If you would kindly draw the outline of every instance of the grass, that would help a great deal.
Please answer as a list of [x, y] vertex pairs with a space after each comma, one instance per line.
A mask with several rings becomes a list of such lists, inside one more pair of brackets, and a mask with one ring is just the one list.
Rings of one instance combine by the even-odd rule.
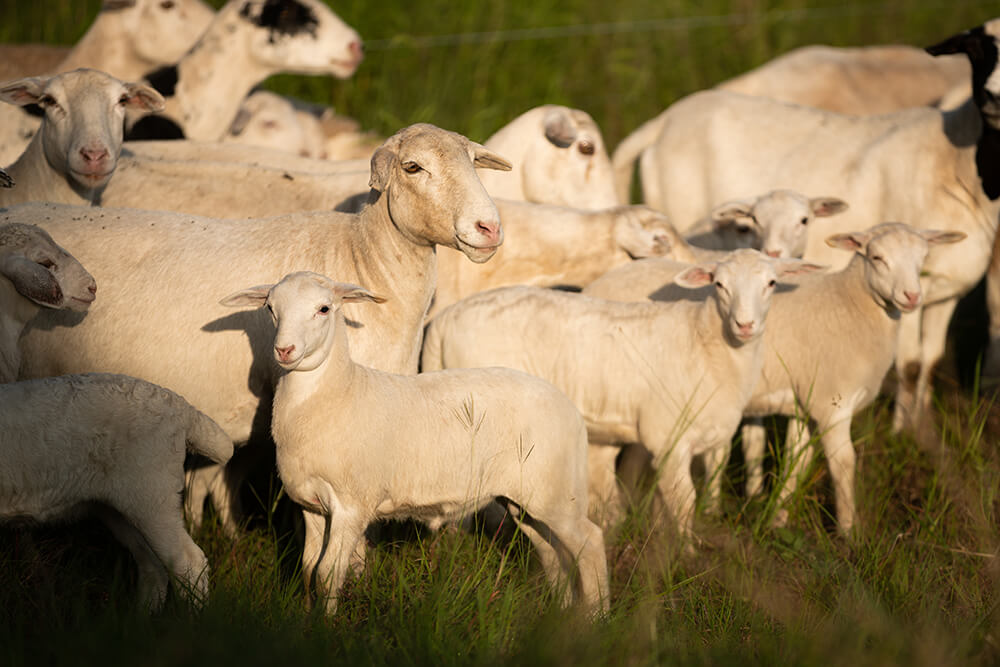
[[[228, 539], [212, 521], [194, 534], [212, 564], [212, 600], [197, 614], [171, 597], [164, 612], [148, 618], [134, 604], [134, 571], [130, 558], [98, 524], [0, 530], [0, 664], [280, 664], [435, 665], [614, 664], [988, 665], [1000, 662], [998, 524], [1000, 410], [989, 392], [943, 382], [937, 412], [942, 444], [928, 448], [888, 432], [889, 406], [885, 398], [857, 417], [859, 531], [850, 543], [832, 533], [830, 478], [819, 460], [791, 504], [789, 528], [770, 529], [774, 498], [742, 499], [734, 462], [721, 517], [699, 515], [697, 527], [706, 544], [693, 556], [683, 556], [637, 512], [607, 544], [613, 591], [611, 614], [593, 627], [558, 607], [524, 541], [453, 532], [431, 534], [397, 525], [372, 548], [366, 569], [347, 583], [340, 611], [333, 619], [307, 610], [298, 563], [301, 551], [294, 508], [264, 489], [254, 519], [236, 539]], [[370, 44], [366, 61], [350, 81], [284, 76], [267, 81], [269, 88], [332, 105], [383, 135], [416, 121], [428, 121], [482, 140], [526, 108], [550, 101], [585, 108], [599, 121], [610, 146], [680, 96], [743, 71], [795, 46], [816, 42], [843, 45], [895, 42], [925, 45], [999, 14], [1000, 2], [845, 2], [798, 0], [736, 2], [544, 0], [532, 3], [368, 2], [343, 0], [335, 8]], [[99, 0], [32, 2], [12, 0], [0, 4], [0, 41], [73, 42], [86, 29]], [[429, 42], [425, 36], [482, 33], [466, 42]], [[528, 34], [510, 31], [568, 26], [589, 28]]]

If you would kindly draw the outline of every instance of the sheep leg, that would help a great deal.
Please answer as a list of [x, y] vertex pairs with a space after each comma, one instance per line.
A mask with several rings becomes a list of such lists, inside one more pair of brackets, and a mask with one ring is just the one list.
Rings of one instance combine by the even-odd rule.
[[897, 379], [897, 391], [894, 408], [892, 432], [897, 434], [908, 428], [916, 409], [916, 393], [922, 349], [921, 330], [921, 311], [901, 315], [897, 344], [897, 351], [895, 361], [895, 368]]
[[851, 418], [847, 417], [838, 421], [828, 428], [821, 438], [822, 443], [829, 467], [834, 487], [838, 529], [844, 535], [849, 535], [856, 521], [856, 513], [854, 492], [856, 455], [850, 433]]
[[570, 585], [569, 570], [553, 544], [553, 534], [546, 522], [544, 525], [536, 524], [532, 518], [524, 517], [518, 524], [519, 528], [531, 541], [548, 580], [555, 591], [560, 594], [560, 605], [567, 608], [572, 599], [572, 593]]
[[307, 542], [307, 548], [303, 555], [303, 571], [309, 571], [312, 587], [316, 594], [317, 602], [324, 604], [326, 613], [332, 615], [336, 611], [340, 592], [351, 566], [352, 556], [358, 543], [362, 540], [366, 524], [357, 512], [348, 511], [342, 507], [336, 507], [330, 515], [322, 515], [306, 512], [307, 532], [311, 525], [315, 531], [317, 521], [322, 527], [319, 551], [315, 549], [317, 541]]
[[760, 418], [752, 418], [745, 421], [741, 431], [741, 444], [744, 454], [746, 479], [745, 484], [745, 494], [748, 499], [760, 494], [763, 488], [763, 462], [766, 446], [766, 430]]
[[194, 527], [199, 528], [203, 521], [203, 512], [206, 499], [211, 499], [223, 529], [227, 536], [234, 539], [239, 533], [239, 524], [237, 517], [239, 509], [238, 489], [243, 477], [242, 473], [236, 473], [231, 466], [220, 464], [212, 464], [186, 472], [187, 489], [185, 509]]
[[552, 523], [550, 529], [565, 551], [567, 550], [579, 573], [579, 586], [580, 596], [589, 613], [593, 614], [607, 612], [610, 600], [608, 567], [603, 534], [599, 527], [584, 516], [573, 519]]
[[589, 514], [608, 530], [616, 526], [621, 519], [624, 511], [619, 494], [616, 472], [616, 460], [619, 451], [618, 447], [590, 444], [587, 449], [589, 477], [588, 491], [589, 499]]
[[911, 415], [911, 423], [914, 429], [914, 435], [925, 445], [934, 442], [934, 422], [932, 410], [932, 386], [933, 374], [945, 351], [948, 327], [957, 304], [957, 299], [950, 299], [924, 306], [921, 323], [921, 354], [920, 367], [915, 389], [915, 415]]
[[693, 536], [693, 519], [695, 507], [695, 488], [690, 472], [691, 458], [689, 442], [680, 441], [663, 456], [657, 465], [659, 471], [658, 488], [667, 506], [674, 515], [681, 540], [686, 541]]
[[101, 506], [96, 510], [96, 514], [118, 541], [130, 551], [137, 565], [138, 579], [137, 584], [139, 600], [151, 612], [159, 610], [165, 601], [169, 580], [168, 574], [160, 560], [151, 549], [140, 532], [112, 508]]
[[982, 370], [982, 375], [993, 378], [1000, 376], [1000, 234], [996, 234], [991, 259], [986, 276], [986, 301], [989, 318], [989, 341]]
[[721, 487], [728, 459], [729, 449], [725, 446], [717, 446], [709, 449], [702, 455], [707, 479], [706, 496], [706, 511], [713, 514], [721, 514]]
[[788, 504], [798, 487], [801, 478], [811, 458], [808, 452], [808, 445], [811, 438], [811, 434], [808, 421], [801, 418], [794, 417], [789, 419], [785, 440], [785, 453], [784, 462], [786, 471], [779, 497], [778, 508], [772, 523], [778, 527], [786, 525], [788, 520]]

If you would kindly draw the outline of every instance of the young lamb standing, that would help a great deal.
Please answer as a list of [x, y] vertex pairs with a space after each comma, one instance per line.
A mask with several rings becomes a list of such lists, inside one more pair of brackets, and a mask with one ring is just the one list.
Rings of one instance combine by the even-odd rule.
[[695, 495], [689, 467], [694, 456], [707, 455], [715, 462], [726, 451], [761, 370], [760, 338], [776, 281], [781, 277], [819, 268], [799, 261], [771, 259], [753, 250], [739, 250], [719, 263], [690, 267], [675, 279], [683, 288], [716, 285], [710, 299], [674, 303], [617, 303], [558, 291], [527, 287], [500, 288], [475, 295], [446, 308], [428, 326], [422, 359], [423, 370], [501, 365], [526, 371], [552, 382], [573, 400], [587, 422], [592, 460], [604, 463], [591, 466], [591, 511], [599, 513], [604, 506], [606, 527], [617, 518], [614, 456], [622, 443], [641, 443], [654, 457], [660, 470], [659, 486], [684, 535], [691, 532]]
[[[272, 430], [277, 448], [277, 465], [286, 493], [304, 508], [308, 534], [302, 566], [308, 580], [313, 579], [329, 613], [334, 613], [351, 557], [368, 524], [378, 518], [458, 518], [502, 495], [528, 514], [521, 525], [538, 551], [548, 577], [555, 586], [567, 585], [575, 559], [580, 570], [579, 596], [590, 612], [605, 611], [608, 604], [608, 576], [602, 531], [587, 519], [587, 431], [577, 409], [561, 392], [541, 380], [510, 369], [476, 369], [403, 376], [377, 371], [351, 361], [341, 303], [357, 301], [383, 301], [363, 288], [333, 281], [316, 273], [300, 272], [288, 275], [277, 284], [250, 288], [224, 298], [222, 304], [237, 307], [268, 307], [276, 327], [272, 354], [284, 372], [275, 390]], [[553, 538], [551, 545], [543, 535], [548, 529]]]

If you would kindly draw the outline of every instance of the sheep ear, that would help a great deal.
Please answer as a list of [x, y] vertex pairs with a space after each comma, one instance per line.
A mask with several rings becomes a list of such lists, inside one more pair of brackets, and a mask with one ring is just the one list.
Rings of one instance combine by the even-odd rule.
[[15, 184], [14, 180], [9, 175], [6, 171], [0, 168], [0, 187], [9, 188], [13, 187]]
[[714, 271], [716, 270], [717, 264], [694, 266], [675, 276], [674, 283], [682, 287], [694, 289], [711, 284], [714, 280]]
[[469, 140], [469, 153], [475, 167], [482, 168], [493, 169], [503, 171], [511, 171], [512, 165], [508, 160], [477, 143]]
[[926, 52], [933, 56], [962, 53], [969, 53], [970, 45], [977, 40], [974, 31], [970, 30], [952, 36], [932, 46], [926, 47]]
[[57, 280], [48, 269], [20, 255], [9, 255], [0, 262], [0, 274], [11, 281], [16, 291], [26, 298], [40, 305], [53, 308], [57, 307], [63, 302], [63, 293]]
[[330, 287], [335, 297], [340, 299], [343, 302], [352, 302], [369, 301], [377, 303], [382, 303], [386, 301], [385, 297], [378, 296], [372, 293], [365, 288], [354, 284], [346, 283], [331, 283]]
[[752, 204], [746, 201], [736, 200], [719, 205], [711, 211], [711, 218], [716, 229], [721, 229], [735, 223], [753, 226], [754, 222], [752, 215]]
[[395, 150], [384, 145], [378, 148], [372, 156], [370, 164], [370, 176], [369, 187], [380, 192], [384, 192], [391, 178], [392, 168], [395, 163], [398, 159]]
[[775, 267], [778, 277], [782, 277], [806, 274], [826, 270], [828, 266], [816, 264], [797, 259], [784, 259], [779, 261], [775, 262]]
[[163, 110], [165, 105], [165, 101], [162, 95], [153, 88], [147, 85], [139, 83], [126, 83], [125, 86], [128, 96], [126, 104], [129, 108], [150, 112], [158, 112]]
[[224, 306], [231, 307], [252, 307], [257, 308], [261, 307], [265, 304], [272, 285], [260, 285], [233, 293], [221, 299], [219, 303]]
[[864, 232], [852, 232], [832, 235], [825, 240], [826, 244], [831, 247], [851, 251], [857, 251], [863, 249], [871, 238], [871, 234]]
[[230, 136], [239, 136], [245, 129], [252, 117], [252, 113], [244, 107], [239, 109], [239, 110], [230, 127], [229, 132]]
[[959, 231], [937, 230], [920, 230], [920, 235], [930, 244], [949, 244], [959, 242], [967, 237], [966, 233]]
[[809, 204], [814, 215], [818, 217], [828, 217], [842, 212], [848, 209], [848, 204], [844, 201], [838, 198], [832, 197], [818, 197], [810, 199]]
[[577, 130], [573, 125], [565, 109], [556, 108], [547, 112], [543, 121], [544, 133], [547, 140], [554, 145], [560, 148], [567, 148], [575, 141], [577, 134]]
[[4, 83], [0, 87], [0, 100], [18, 106], [24, 106], [37, 103], [42, 96], [45, 87], [48, 82], [48, 78], [36, 77], [28, 77]]

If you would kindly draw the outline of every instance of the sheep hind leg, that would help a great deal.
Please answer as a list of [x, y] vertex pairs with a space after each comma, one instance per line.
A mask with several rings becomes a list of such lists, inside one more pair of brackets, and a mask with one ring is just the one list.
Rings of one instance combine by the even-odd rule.
[[234, 538], [239, 534], [239, 522], [237, 518], [240, 513], [238, 491], [245, 476], [237, 468], [222, 464], [211, 464], [186, 472], [187, 489], [185, 508], [187, 514], [195, 528], [199, 528], [203, 521], [204, 502], [210, 498], [227, 537]]
[[811, 437], [809, 422], [804, 418], [789, 418], [785, 440], [785, 451], [783, 463], [785, 468], [783, 481], [778, 500], [778, 506], [772, 524], [777, 527], [782, 527], [787, 524], [789, 515], [788, 504], [798, 488], [802, 476], [811, 460], [810, 451], [808, 447]]
[[[170, 501], [166, 501], [151, 506], [147, 512], [131, 511], [124, 516], [142, 535], [152, 551], [170, 573], [179, 587], [179, 593], [195, 606], [201, 606], [207, 598], [209, 581], [208, 561], [203, 552], [194, 542], [185, 529], [183, 514], [179, 502], [176, 511], [169, 511]], [[179, 494], [175, 490], [172, 497], [179, 498]]]
[[[536, 518], [521, 515], [518, 521], [518, 527], [530, 540], [547, 578], [554, 591], [558, 594], [561, 607], [568, 607], [572, 601], [571, 580], [568, 576], [570, 572], [553, 542], [553, 535], [547, 523], [539, 523]], [[511, 514], [517, 515], [515, 511]]]
[[158, 557], [152, 550], [141, 533], [119, 513], [110, 507], [100, 506], [95, 512], [117, 540], [130, 551], [136, 563], [138, 578], [137, 584], [139, 600], [148, 611], [155, 612], [161, 608], [165, 600], [169, 582], [168, 573]]
[[919, 443], [928, 448], [936, 448], [939, 444], [936, 432], [932, 401], [932, 386], [933, 374], [945, 351], [948, 327], [957, 304], [956, 298], [927, 305], [923, 309], [921, 323], [921, 355], [920, 368], [915, 387], [915, 414], [911, 419], [915, 437]]

